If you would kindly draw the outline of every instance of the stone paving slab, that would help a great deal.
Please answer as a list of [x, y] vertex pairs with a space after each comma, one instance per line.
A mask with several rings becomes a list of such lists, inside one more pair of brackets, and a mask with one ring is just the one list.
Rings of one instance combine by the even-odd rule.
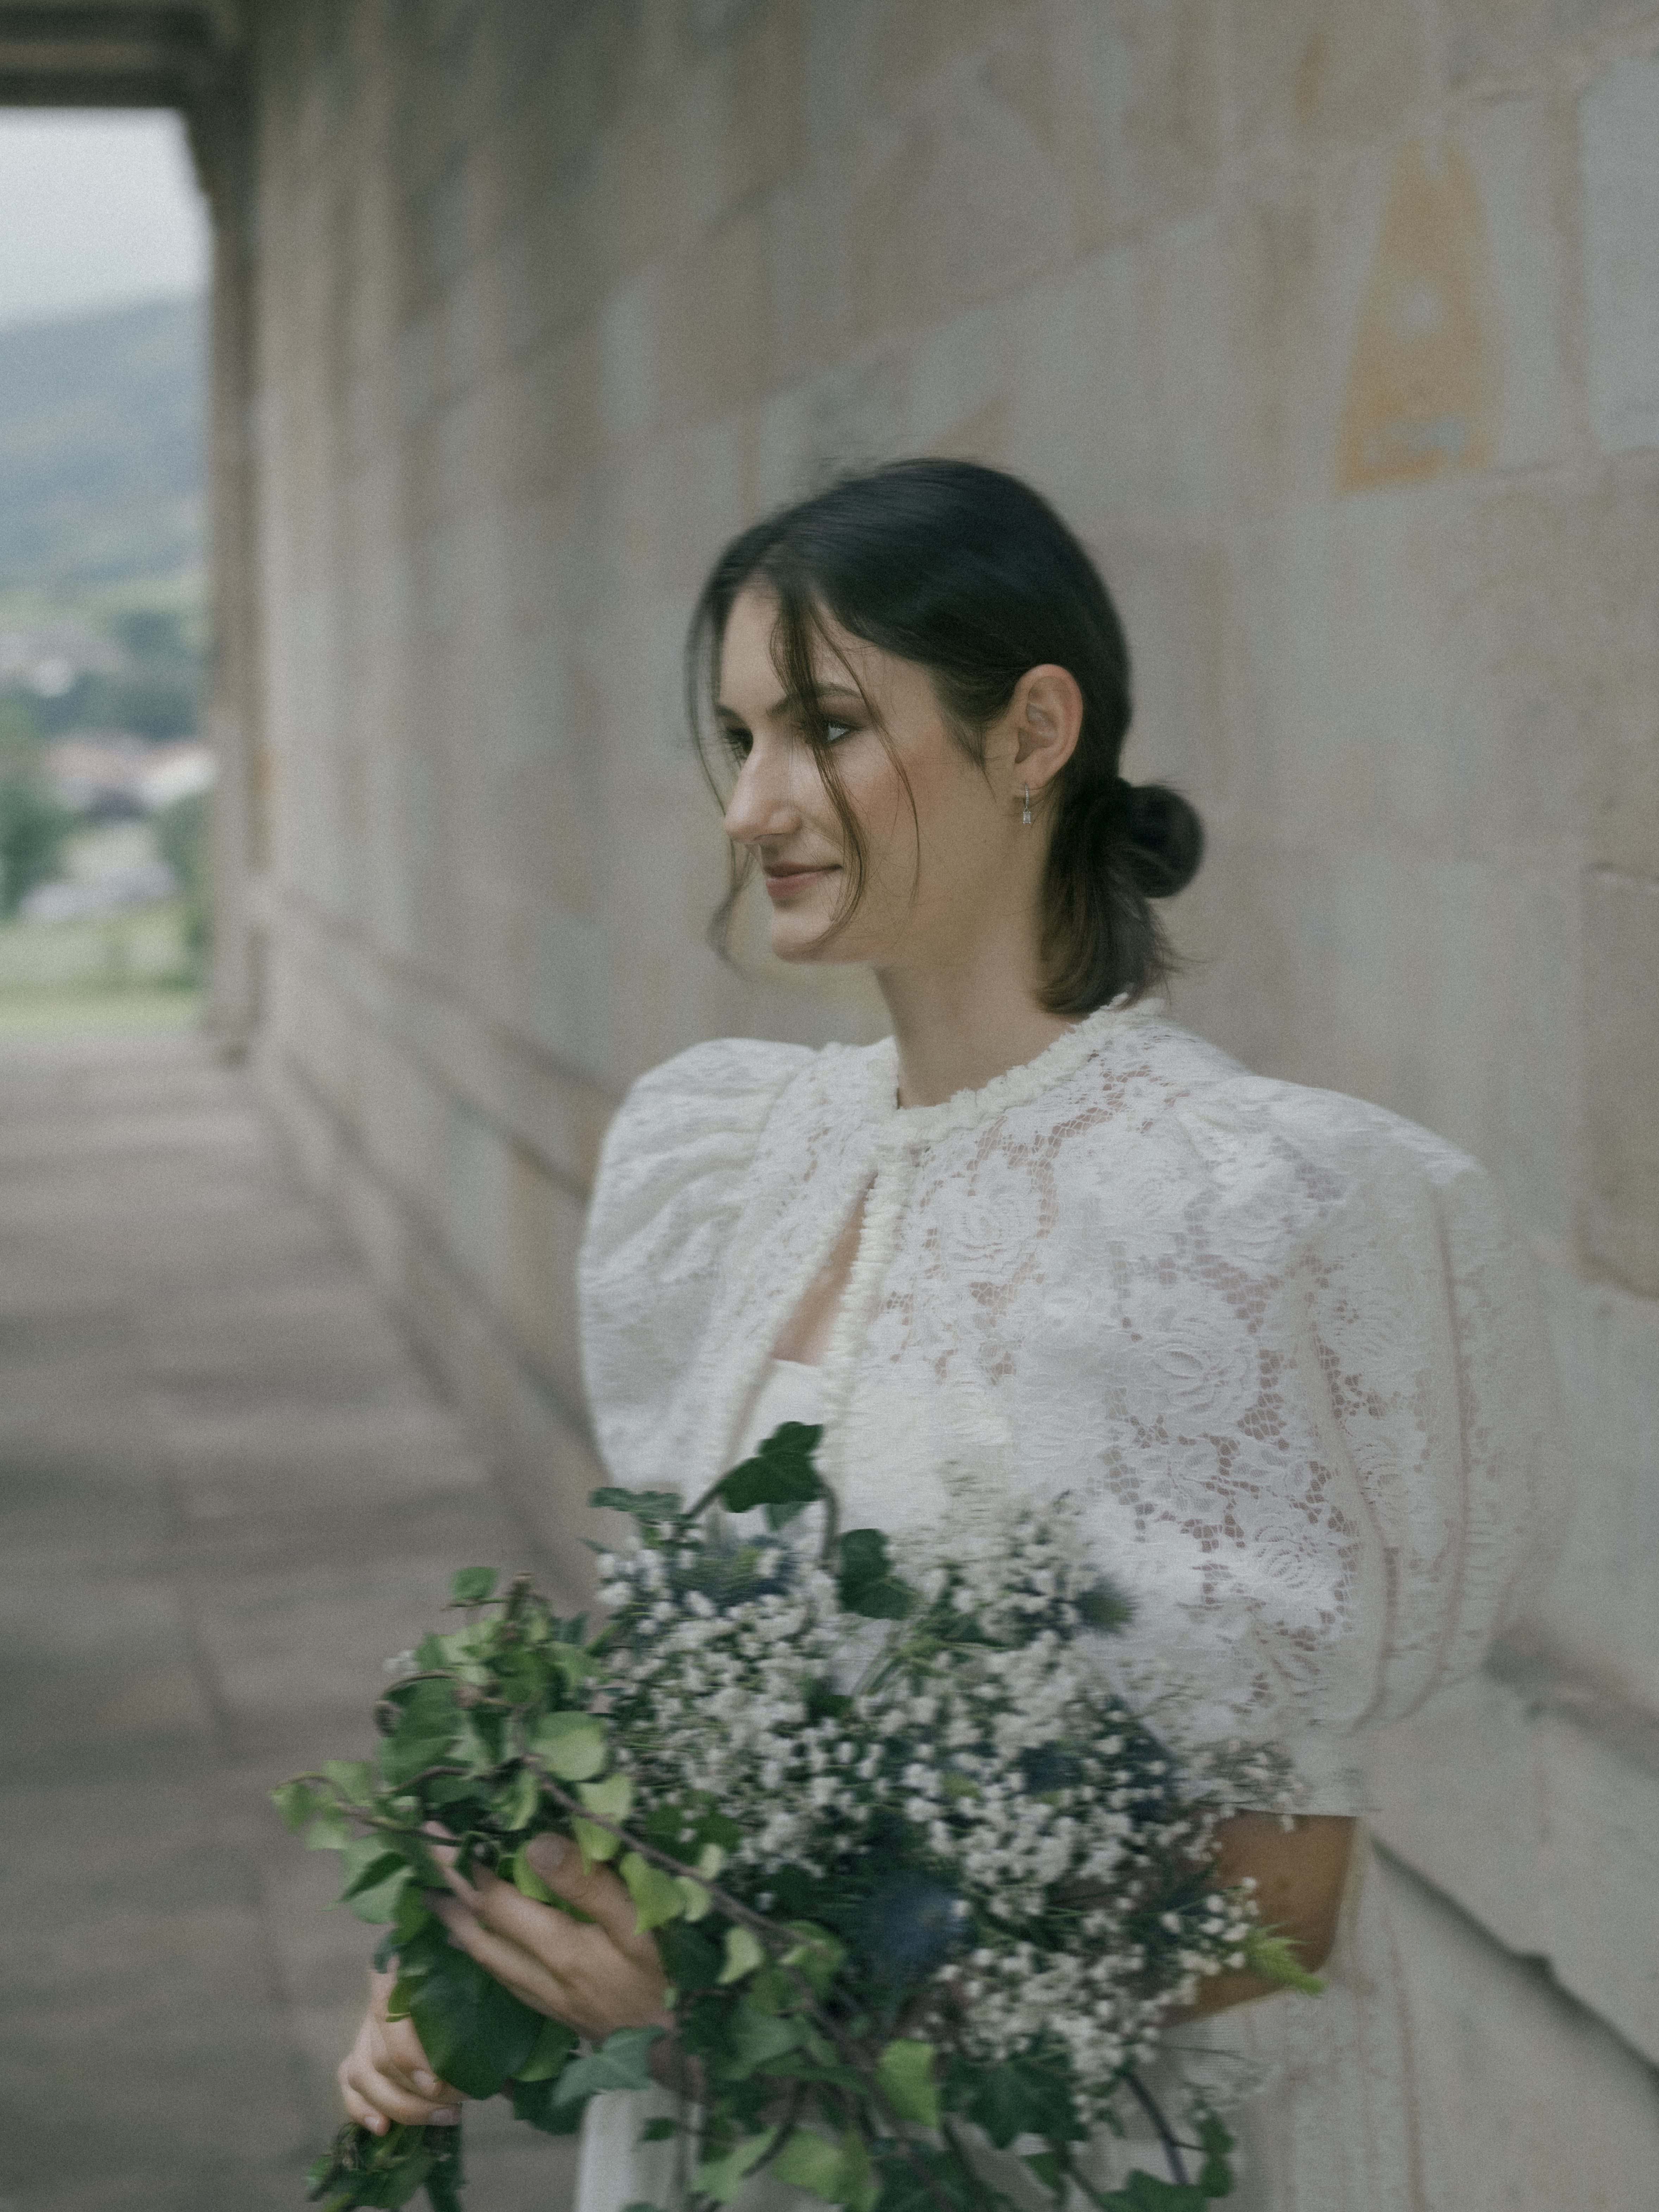
[[[329, 1905], [337, 1863], [283, 1835], [265, 1793], [292, 1768], [365, 1748], [383, 1662], [434, 1619], [453, 1567], [475, 1561], [546, 1569], [533, 1540], [269, 1141], [248, 1085], [187, 1036], [141, 1033], [0, 1042], [0, 2212], [298, 2212], [301, 2169], [338, 2120], [331, 2072], [356, 2022], [369, 1931]], [[500, 2104], [469, 2113], [469, 2212], [564, 2212], [572, 2184], [573, 2148], [520, 2130]]]

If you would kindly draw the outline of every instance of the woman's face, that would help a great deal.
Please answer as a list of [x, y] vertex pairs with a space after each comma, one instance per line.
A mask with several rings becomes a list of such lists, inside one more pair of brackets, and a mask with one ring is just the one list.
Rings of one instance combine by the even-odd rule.
[[771, 653], [776, 601], [757, 587], [735, 599], [722, 642], [718, 712], [739, 769], [724, 819], [728, 836], [757, 856], [771, 905], [770, 949], [783, 960], [860, 962], [881, 967], [963, 958], [1006, 890], [1011, 871], [1023, 880], [1031, 871], [1033, 830], [1022, 828], [1017, 785], [1006, 794], [1018, 738], [1003, 724], [988, 732], [985, 768], [970, 759], [948, 728], [927, 672], [829, 625], [814, 661], [819, 706], [832, 729], [836, 769], [866, 848], [866, 870], [860, 899], [848, 925], [830, 937], [849, 896], [845, 836], [794, 702], [787, 698]]

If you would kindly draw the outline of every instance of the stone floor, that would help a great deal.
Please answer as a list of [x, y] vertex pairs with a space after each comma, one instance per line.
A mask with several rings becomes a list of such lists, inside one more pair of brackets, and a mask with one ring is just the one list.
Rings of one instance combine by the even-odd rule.
[[[363, 1750], [383, 1656], [413, 1642], [461, 1563], [536, 1564], [534, 1547], [318, 1212], [295, 1190], [259, 1122], [246, 1079], [216, 1066], [194, 1039], [162, 1032], [0, 1042], [0, 2212], [288, 2212], [301, 2204], [301, 2169], [337, 2124], [331, 2070], [354, 2023], [369, 1931], [328, 1905], [337, 1863], [283, 1834], [265, 1795], [289, 1771]], [[569, 2198], [569, 2148], [518, 2128], [494, 2105], [469, 2118], [470, 2212], [560, 2212]]]

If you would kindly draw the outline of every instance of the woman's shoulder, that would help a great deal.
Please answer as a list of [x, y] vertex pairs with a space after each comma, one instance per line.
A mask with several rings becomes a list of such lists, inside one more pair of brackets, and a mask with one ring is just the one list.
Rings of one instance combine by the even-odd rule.
[[724, 1037], [696, 1043], [639, 1077], [629, 1088], [609, 1124], [602, 1146], [595, 1190], [596, 1203], [607, 1200], [624, 1187], [741, 1171], [782, 1092], [814, 1063], [817, 1055], [805, 1048], [748, 1037]]
[[1387, 1108], [1341, 1092], [1255, 1073], [1219, 1046], [1154, 1010], [1135, 1025], [1133, 1053], [1107, 1057], [1096, 1079], [1118, 1091], [1119, 1126], [1185, 1163], [1188, 1170], [1237, 1203], [1275, 1206], [1292, 1218], [1330, 1215], [1354, 1204], [1395, 1202], [1413, 1188], [1436, 1200], [1463, 1194], [1477, 1204], [1486, 1202], [1491, 1180], [1477, 1160], [1449, 1139]]
[[726, 1036], [696, 1043], [641, 1075], [629, 1087], [612, 1125], [642, 1122], [651, 1115], [690, 1113], [702, 1120], [763, 1114], [788, 1081], [819, 1057], [806, 1047], [745, 1036]]

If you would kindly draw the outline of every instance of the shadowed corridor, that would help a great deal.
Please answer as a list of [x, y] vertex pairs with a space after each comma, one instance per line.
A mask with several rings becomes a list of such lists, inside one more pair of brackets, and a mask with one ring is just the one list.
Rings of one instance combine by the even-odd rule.
[[[264, 1794], [289, 1771], [364, 1750], [383, 1656], [413, 1642], [461, 1563], [537, 1564], [533, 1547], [319, 1212], [291, 1183], [257, 1115], [246, 1079], [221, 1067], [188, 1036], [9, 1036], [0, 1050], [0, 1579], [5, 1696], [0, 1701], [0, 2212], [284, 2212], [302, 2203], [301, 2167], [337, 2122], [331, 2073], [353, 2024], [371, 1932], [343, 1911], [327, 1912], [338, 1863], [285, 1836]], [[558, 2212], [568, 2197], [571, 2147], [530, 2136], [498, 2106], [469, 2117], [470, 2212]]]

